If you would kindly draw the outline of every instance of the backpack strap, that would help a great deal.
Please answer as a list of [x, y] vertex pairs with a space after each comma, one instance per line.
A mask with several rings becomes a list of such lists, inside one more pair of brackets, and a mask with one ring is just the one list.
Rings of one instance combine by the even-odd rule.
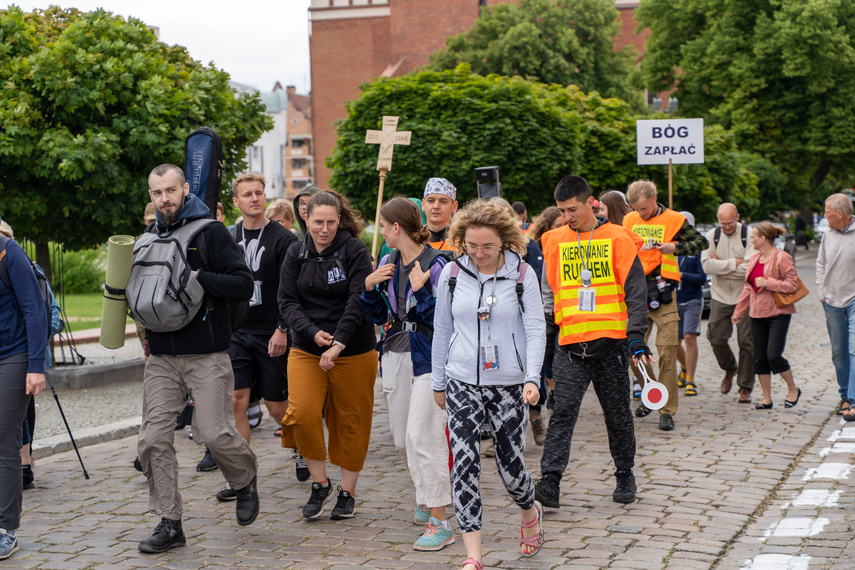
[[715, 228], [714, 239], [714, 248], [718, 248], [717, 247], [720, 241], [722, 231], [720, 226]]
[[448, 284], [450, 293], [450, 304], [453, 304], [454, 291], [456, 287], [457, 276], [459, 275], [460, 270], [462, 267], [456, 259], [451, 263], [450, 276]]
[[741, 233], [741, 241], [742, 239], [743, 248], [747, 248], [748, 232], [748, 228], [746, 224], [742, 224]]
[[8, 271], [8, 260], [6, 259], [7, 251], [7, 246], [11, 239], [3, 235], [0, 235], [0, 248], [3, 248], [0, 252], [0, 278], [9, 290], [11, 291], [12, 289], [10, 277]]
[[530, 266], [526, 263], [521, 261], [519, 271], [519, 275], [516, 281], [515, 288], [521, 310], [524, 314], [525, 311], [523, 299], [523, 294], [524, 290], [523, 285], [524, 279], [527, 269]]

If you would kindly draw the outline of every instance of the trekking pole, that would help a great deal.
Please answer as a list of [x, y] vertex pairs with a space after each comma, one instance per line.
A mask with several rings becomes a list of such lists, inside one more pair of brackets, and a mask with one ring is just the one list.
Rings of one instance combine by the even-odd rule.
[[91, 479], [84, 465], [80, 454], [65, 416], [56, 391], [46, 370], [45, 372], [45, 377], [55, 400], [64, 423], [69, 435], [73, 446], [84, 473], [84, 478], [87, 480]]

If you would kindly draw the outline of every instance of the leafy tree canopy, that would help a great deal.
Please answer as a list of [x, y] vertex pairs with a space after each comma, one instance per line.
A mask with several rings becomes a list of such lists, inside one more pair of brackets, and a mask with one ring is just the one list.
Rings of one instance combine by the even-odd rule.
[[102, 10], [84, 14], [74, 9], [64, 10], [57, 7], [25, 13], [15, 6], [0, 11], [0, 146], [0, 212], [14, 225], [16, 232], [45, 245], [49, 241], [63, 242], [68, 249], [88, 248], [117, 233], [138, 234], [144, 206], [148, 202], [147, 175], [154, 166], [166, 162], [183, 165], [183, 146], [185, 137], [199, 126], [210, 125], [224, 139], [224, 189], [230, 177], [242, 169], [245, 147], [273, 125], [257, 95], [236, 96], [228, 84], [228, 73], [193, 60], [182, 46], [165, 46], [140, 20], [120, 18]]
[[462, 62], [468, 63], [473, 71], [481, 75], [496, 74], [536, 78], [543, 83], [575, 84], [584, 92], [596, 91], [607, 97], [615, 97], [631, 102], [635, 108], [641, 105], [640, 90], [634, 65], [637, 55], [632, 47], [626, 47], [619, 51], [614, 51], [614, 41], [620, 30], [617, 11], [613, 0], [522, 0], [518, 3], [500, 4], [492, 8], [485, 8], [470, 30], [446, 40], [446, 47], [432, 54], [429, 69], [437, 70], [452, 69]]
[[[338, 143], [328, 163], [334, 170], [329, 185], [346, 194], [367, 217], [373, 214], [377, 198], [378, 176], [376, 169], [378, 146], [364, 144], [366, 130], [380, 128], [383, 114], [400, 116], [399, 130], [413, 130], [412, 145], [395, 149], [393, 167], [385, 183], [385, 199], [395, 194], [421, 197], [426, 180], [431, 177], [447, 177], [458, 189], [458, 200], [462, 203], [477, 197], [473, 169], [480, 166], [499, 165], [503, 194], [511, 200], [523, 200], [533, 214], [554, 203], [552, 195], [557, 182], [571, 172], [586, 177], [596, 195], [607, 189], [625, 189], [630, 182], [641, 177], [653, 179], [661, 190], [660, 201], [667, 203], [667, 167], [638, 166], [636, 162], [635, 118], [627, 102], [583, 93], [575, 86], [548, 85], [518, 77], [479, 76], [462, 63], [455, 71], [428, 71], [363, 84], [361, 97], [348, 104], [348, 118], [338, 124]], [[781, 171], [762, 158], [739, 152], [733, 135], [716, 125], [707, 130], [705, 145], [707, 164], [675, 167], [675, 208], [692, 210], [699, 221], [712, 221], [720, 201], [734, 201], [744, 215], [752, 215], [758, 206], [758, 181]], [[749, 164], [750, 160], [759, 161], [760, 166]]]
[[855, 156], [855, 28], [855, 10], [850, 0], [645, 0], [635, 12], [639, 25], [651, 28], [642, 67], [648, 87], [657, 91], [675, 87], [683, 115], [702, 116], [733, 131], [741, 148], [759, 153], [786, 169], [791, 184], [790, 199], [800, 187], [802, 204], [805, 188], [817, 188], [829, 173], [851, 182]]

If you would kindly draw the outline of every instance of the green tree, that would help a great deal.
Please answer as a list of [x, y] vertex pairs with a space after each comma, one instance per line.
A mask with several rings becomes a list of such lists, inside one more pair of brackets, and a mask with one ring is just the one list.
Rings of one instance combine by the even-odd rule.
[[472, 29], [446, 40], [446, 47], [432, 54], [429, 68], [434, 70], [453, 69], [461, 62], [468, 63], [473, 71], [482, 75], [495, 74], [536, 78], [542, 82], [577, 86], [584, 92], [596, 91], [606, 97], [615, 97], [631, 102], [636, 109], [641, 103], [640, 87], [634, 65], [637, 55], [632, 47], [626, 47], [619, 51], [614, 51], [614, 41], [620, 30], [617, 11], [613, 0], [522, 0], [518, 3], [500, 4], [492, 8], [484, 8]]
[[793, 189], [787, 193], [790, 199], [797, 195], [793, 190], [800, 189], [802, 203], [806, 187], [816, 189], [831, 172], [842, 178], [855, 166], [855, 33], [855, 10], [850, 0], [644, 0], [635, 14], [640, 25], [651, 28], [642, 67], [648, 87], [658, 91], [674, 88], [680, 100], [681, 113], [690, 116], [702, 116], [733, 131], [741, 148], [759, 153], [785, 169]]
[[14, 6], [0, 12], [0, 168], [0, 210], [20, 235], [38, 242], [37, 259], [46, 268], [48, 241], [62, 242], [68, 250], [90, 247], [117, 233], [138, 234], [144, 205], [148, 202], [147, 175], [160, 162], [183, 164], [183, 146], [186, 136], [201, 125], [212, 126], [224, 140], [224, 190], [230, 177], [242, 169], [246, 146], [272, 126], [257, 95], [236, 96], [228, 84], [229, 74], [193, 60], [182, 46], [165, 46], [140, 20], [120, 18], [102, 10], [84, 14], [74, 9], [64, 10], [57, 7], [26, 13]]
[[[516, 77], [476, 75], [463, 63], [456, 70], [439, 72], [426, 71], [398, 78], [384, 79], [362, 85], [363, 94], [348, 105], [348, 117], [338, 125], [338, 143], [328, 163], [334, 170], [329, 185], [347, 194], [368, 218], [373, 215], [377, 197], [377, 146], [364, 144], [366, 130], [379, 128], [383, 115], [400, 115], [399, 130], [413, 130], [412, 145], [395, 149], [393, 168], [386, 181], [385, 198], [397, 193], [419, 197], [428, 177], [446, 177], [458, 188], [458, 199], [463, 203], [476, 197], [473, 169], [478, 166], [499, 165], [504, 195], [513, 200], [523, 200], [532, 214], [553, 203], [552, 195], [557, 181], [571, 172], [586, 177], [596, 195], [607, 189], [625, 189], [634, 178], [652, 178], [662, 190], [661, 201], [667, 203], [667, 167], [637, 165], [635, 118], [627, 102], [583, 93], [575, 86], [548, 85]], [[759, 176], [745, 163], [756, 156], [739, 152], [733, 135], [717, 125], [706, 130], [706, 164], [675, 167], [675, 208], [692, 210], [699, 221], [713, 221], [717, 205], [724, 200], [735, 202], [745, 213], [757, 205]]]

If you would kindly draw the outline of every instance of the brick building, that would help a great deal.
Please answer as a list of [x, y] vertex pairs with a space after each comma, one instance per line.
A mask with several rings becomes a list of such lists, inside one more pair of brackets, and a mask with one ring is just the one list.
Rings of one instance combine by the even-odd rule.
[[[491, 6], [515, 0], [312, 0], [309, 15], [311, 23], [310, 39], [314, 148], [316, 158], [315, 177], [318, 186], [325, 187], [331, 171], [323, 162], [332, 153], [336, 140], [333, 123], [346, 117], [344, 102], [358, 98], [360, 84], [379, 76], [394, 77], [404, 75], [428, 62], [429, 54], [443, 47], [447, 36], [459, 34], [472, 26], [482, 6]], [[631, 44], [642, 54], [647, 33], [636, 34], [633, 12], [639, 0], [615, 0], [622, 29], [616, 48]]]
[[298, 95], [294, 86], [288, 86], [286, 90], [287, 96], [287, 134], [288, 140], [284, 150], [283, 158], [285, 175], [284, 192], [284, 198], [291, 201], [298, 191], [314, 181], [315, 171], [314, 151], [312, 121], [312, 107], [310, 95]]

